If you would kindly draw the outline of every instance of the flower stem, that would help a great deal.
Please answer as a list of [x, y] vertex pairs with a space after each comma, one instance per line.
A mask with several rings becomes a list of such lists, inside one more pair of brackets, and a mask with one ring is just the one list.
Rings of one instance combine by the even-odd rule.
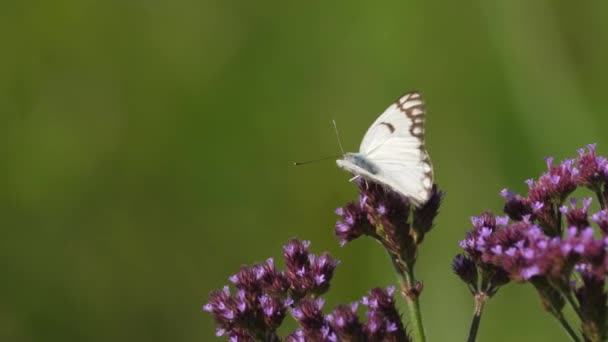
[[488, 298], [488, 296], [483, 292], [475, 295], [475, 309], [473, 319], [471, 325], [467, 342], [475, 342], [477, 334], [481, 320], [485, 303]]
[[583, 320], [582, 314], [573, 296], [571, 291], [563, 291], [562, 293], [572, 308], [576, 313], [578, 317], [582, 320]]
[[573, 300], [571, 291], [564, 286], [565, 282], [559, 282], [556, 284], [551, 284], [547, 278], [538, 277], [532, 278], [531, 282], [537, 290], [540, 296], [545, 310], [558, 320], [563, 329], [573, 342], [580, 342], [580, 340], [575, 332], [565, 318], [564, 318], [562, 310], [565, 304], [564, 298], [569, 302], [580, 317], [580, 311]]
[[419, 300], [419, 290], [416, 289], [416, 281], [414, 275], [413, 269], [409, 269], [409, 271], [405, 273], [405, 279], [406, 283], [404, 286], [404, 292], [410, 315], [414, 338], [415, 341], [422, 342], [426, 341], [426, 338], [422, 320], [420, 305]]
[[580, 340], [573, 329], [572, 328], [561, 313], [560, 311], [560, 313], [553, 316], [557, 319], [564, 330], [569, 337], [571, 341], [576, 342], [580, 342]]
[[600, 187], [596, 187], [595, 192], [596, 195], [599, 203], [602, 210], [606, 209], [606, 204], [604, 201], [604, 197]]
[[395, 270], [398, 276], [401, 287], [401, 291], [406, 300], [408, 308], [415, 342], [425, 342], [426, 338], [422, 320], [421, 311], [419, 301], [419, 294], [420, 289], [416, 285], [417, 283], [414, 276], [413, 267], [408, 267], [395, 256], [389, 252], [389, 257], [390, 257]]

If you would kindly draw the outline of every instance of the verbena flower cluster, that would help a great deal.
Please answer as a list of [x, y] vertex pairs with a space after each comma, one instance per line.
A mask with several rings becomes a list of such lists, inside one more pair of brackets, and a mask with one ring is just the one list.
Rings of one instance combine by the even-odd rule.
[[[585, 341], [602, 341], [606, 339], [607, 297], [604, 287], [608, 270], [608, 213], [606, 209], [608, 198], [608, 160], [595, 154], [595, 145], [589, 145], [586, 150], [581, 149], [577, 158], [554, 164], [553, 158], [546, 158], [548, 170], [535, 180], [526, 180], [529, 189], [526, 196], [517, 195], [507, 190], [500, 191], [505, 201], [504, 210], [505, 216], [497, 216], [487, 213], [472, 218], [473, 228], [460, 243], [466, 254], [456, 256], [453, 265], [454, 270], [475, 294], [484, 292], [490, 296], [510, 279], [515, 282], [532, 284], [538, 292], [546, 309], [559, 319], [563, 320], [562, 309], [567, 301], [573, 307], [581, 322], [581, 330]], [[573, 192], [580, 188], [589, 189], [596, 198], [598, 210], [592, 211], [593, 198], [585, 198], [578, 200], [570, 197]]]
[[398, 250], [400, 245], [418, 244], [422, 242], [424, 235], [430, 231], [433, 226], [433, 221], [437, 214], [443, 193], [434, 186], [429, 200], [423, 206], [415, 207], [413, 211], [412, 220], [409, 219], [411, 205], [408, 199], [375, 183], [360, 181], [359, 186], [360, 195], [358, 202], [350, 202], [345, 206], [337, 209], [336, 214], [342, 218], [336, 225], [335, 234], [340, 240], [341, 246], [363, 235], [379, 239], [385, 238], [388, 245], [394, 250]]
[[[555, 164], [552, 158], [546, 158], [547, 171], [536, 179], [527, 179], [528, 193], [521, 196], [505, 189], [500, 192], [505, 201], [502, 216], [486, 212], [471, 219], [472, 228], [460, 243], [463, 252], [454, 258], [452, 265], [454, 271], [467, 285], [476, 300], [468, 341], [475, 341], [486, 301], [497, 293], [500, 288], [511, 282], [531, 284], [537, 292], [545, 309], [556, 318], [571, 340], [598, 342], [608, 340], [608, 294], [605, 289], [608, 267], [608, 159], [596, 155], [595, 144], [578, 151], [578, 157]], [[337, 306], [331, 313], [323, 313], [323, 295], [327, 292], [338, 262], [326, 253], [317, 256], [308, 251], [309, 241], [290, 240], [284, 247], [285, 270], [277, 270], [271, 258], [264, 263], [245, 267], [229, 278], [235, 289], [228, 287], [211, 293], [209, 301], [202, 309], [213, 314], [217, 325], [217, 336], [227, 335], [231, 341], [282, 341], [276, 330], [290, 313], [299, 327], [283, 339], [290, 342], [311, 341], [410, 341], [395, 305], [393, 287], [373, 289], [358, 302]], [[400, 292], [405, 297], [410, 313], [410, 326], [417, 341], [426, 341], [418, 299], [424, 286], [413, 276], [419, 246], [433, 226], [444, 194], [434, 185], [429, 201], [419, 206], [412, 206], [408, 199], [375, 183], [359, 180], [359, 199], [335, 210], [339, 218], [334, 231], [342, 246], [359, 237], [368, 236], [379, 242], [387, 252], [400, 282]], [[568, 303], [580, 320], [580, 330], [573, 329], [562, 312]], [[571, 197], [577, 189], [591, 194], [578, 199]], [[364, 319], [358, 313], [360, 305], [366, 307]]]
[[[438, 213], [443, 193], [433, 186], [431, 197], [423, 206], [413, 207], [407, 198], [374, 183], [362, 181], [359, 184], [359, 201], [349, 203], [345, 206], [337, 209], [336, 213], [341, 219], [336, 223], [335, 234], [343, 245], [361, 236], [369, 236], [381, 243], [388, 253], [394, 265], [398, 272], [405, 273], [412, 270], [415, 263], [418, 251], [418, 246], [433, 226], [434, 220]], [[401, 289], [409, 296], [418, 296], [422, 288], [422, 283], [418, 282], [412, 287]]]
[[[308, 251], [309, 242], [292, 239], [284, 247], [284, 257], [286, 269], [281, 271], [276, 269], [273, 259], [268, 259], [266, 263], [242, 267], [239, 272], [229, 278], [237, 291], [232, 291], [229, 286], [210, 294], [209, 302], [203, 306], [203, 310], [212, 313], [217, 323], [217, 336], [227, 335], [232, 342], [243, 341], [281, 341], [277, 331], [289, 311], [300, 326], [296, 331], [286, 337], [285, 341], [295, 342], [304, 341], [409, 341], [393, 298], [394, 288], [383, 289], [375, 288], [359, 302], [339, 306], [332, 312], [328, 314], [323, 313], [324, 300], [321, 296], [329, 289], [331, 279], [339, 262], [326, 253], [317, 256]], [[358, 303], [367, 307], [366, 320], [360, 320], [358, 314]]]
[[[323, 299], [305, 299], [292, 309], [292, 314], [301, 327], [285, 339], [289, 342], [322, 341], [405, 341], [410, 341], [401, 322], [401, 317], [396, 308], [393, 296], [394, 288], [390, 287], [387, 289], [375, 288], [359, 302], [348, 305], [339, 305], [332, 313], [324, 315], [322, 311]], [[366, 322], [361, 322], [357, 314], [359, 303], [367, 307]]]

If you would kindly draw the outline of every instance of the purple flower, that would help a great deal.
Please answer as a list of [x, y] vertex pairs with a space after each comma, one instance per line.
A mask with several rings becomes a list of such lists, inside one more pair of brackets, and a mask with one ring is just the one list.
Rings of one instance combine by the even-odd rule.
[[265, 264], [255, 266], [256, 276], [261, 283], [265, 291], [272, 293], [281, 294], [285, 293], [289, 288], [290, 284], [284, 272], [280, 272], [275, 269], [274, 262], [273, 258], [268, 258]]
[[606, 158], [596, 156], [595, 150], [596, 146], [595, 144], [588, 144], [586, 153], [584, 149], [579, 149], [579, 158], [577, 159], [578, 165], [578, 173], [576, 180], [577, 185], [579, 185], [593, 189], [600, 187], [605, 178], [605, 171], [608, 164]]
[[324, 316], [322, 312], [323, 300], [302, 299], [298, 305], [292, 309], [292, 316], [296, 319], [300, 326], [295, 332], [288, 336], [286, 340], [295, 342], [304, 341], [356, 341], [360, 342], [371, 341], [403, 341], [408, 342], [409, 338], [404, 329], [392, 295], [394, 291], [392, 287], [385, 290], [378, 288], [372, 290], [361, 301], [368, 308], [365, 322], [361, 322], [357, 314], [358, 302], [348, 305], [338, 305], [331, 314]]
[[286, 307], [285, 302], [281, 299], [277, 297], [271, 297], [267, 295], [262, 295], [259, 299], [264, 316], [264, 320], [266, 325], [272, 329], [278, 328], [282, 322], [286, 314]]
[[292, 315], [300, 325], [300, 334], [304, 337], [306, 341], [336, 341], [335, 334], [329, 325], [326, 321], [322, 311], [324, 300], [320, 298], [315, 300], [303, 299], [299, 302], [298, 306], [292, 309]]
[[251, 337], [247, 331], [239, 328], [238, 328], [231, 330], [228, 334], [229, 338], [229, 342], [253, 342], [256, 340], [255, 339]]
[[410, 341], [402, 324], [400, 315], [396, 308], [392, 293], [395, 289], [386, 289], [376, 288], [371, 290], [369, 294], [360, 302], [364, 305], [368, 306], [367, 321], [364, 326], [364, 331], [369, 341]]
[[[286, 315], [287, 307], [294, 305], [294, 299], [299, 300], [307, 296], [318, 295], [327, 290], [335, 268], [339, 262], [325, 253], [318, 257], [308, 252], [309, 242], [294, 240], [289, 241], [284, 247], [284, 255], [287, 271], [277, 271], [273, 259], [267, 259], [266, 263], [249, 266], [244, 266], [235, 274], [229, 278], [237, 290], [236, 293], [232, 293], [227, 285], [220, 291], [211, 292], [208, 303], [203, 306], [203, 310], [212, 313], [218, 327], [217, 332], [222, 335], [227, 334], [231, 340], [240, 341], [258, 340], [262, 337], [264, 340], [279, 341], [276, 330], [282, 323]], [[298, 309], [294, 308], [294, 316], [298, 314]], [[325, 336], [331, 341], [331, 334]]]
[[238, 289], [245, 290], [253, 294], [261, 294], [262, 290], [262, 284], [259, 280], [258, 274], [257, 270], [258, 266], [251, 267], [249, 266], [242, 266], [238, 273], [229, 277], [229, 279], [234, 285]]
[[591, 220], [597, 224], [601, 231], [604, 236], [608, 236], [608, 211], [604, 209], [596, 213], [591, 216]]
[[497, 255], [501, 255], [504, 253], [510, 253], [510, 249], [503, 247], [508, 245], [504, 239], [500, 241], [496, 241], [497, 232], [503, 231], [508, 224], [508, 217], [496, 217], [488, 212], [486, 212], [478, 217], [472, 217], [471, 221], [473, 228], [460, 243], [460, 245], [466, 253], [465, 255], [458, 255], [454, 258], [452, 266], [453, 271], [466, 283], [471, 293], [475, 295], [481, 293], [489, 296], [493, 296], [499, 288], [509, 282], [509, 278], [507, 274], [503, 269], [492, 264], [490, 259]]
[[[367, 213], [364, 209], [363, 206], [358, 203], [348, 203], [345, 207], [336, 209], [336, 215], [341, 216], [341, 220], [336, 223], [335, 230], [335, 235], [339, 238], [341, 246], [363, 235], [370, 235], [374, 234], [374, 229], [368, 219]], [[381, 210], [384, 211], [385, 207]]]
[[287, 342], [305, 342], [307, 341], [306, 337], [301, 329], [298, 329], [293, 333], [287, 336], [285, 340]]
[[462, 254], [458, 254], [454, 259], [452, 264], [452, 268], [455, 273], [466, 283], [473, 294], [477, 293], [478, 289], [478, 278], [477, 267], [475, 263], [471, 257], [466, 256]]
[[518, 195], [514, 195], [506, 189], [501, 190], [501, 195], [506, 201], [503, 210], [505, 214], [509, 217], [514, 220], [520, 220], [524, 217], [532, 214], [533, 210], [532, 206], [529, 200]]
[[310, 294], [320, 295], [327, 291], [335, 269], [338, 265], [338, 261], [332, 258], [329, 254], [325, 253], [318, 257], [308, 252], [309, 243], [303, 243], [297, 240], [290, 240], [284, 249], [284, 256], [287, 269], [285, 275], [288, 281], [290, 290], [293, 297], [298, 299]]
[[437, 186], [433, 185], [431, 196], [427, 202], [423, 205], [415, 208], [413, 214], [413, 224], [414, 229], [418, 231], [421, 237], [418, 243], [420, 243], [425, 234], [429, 232], [432, 229], [434, 220], [439, 213], [439, 209], [444, 193], [438, 190]]
[[[434, 185], [430, 199], [423, 205], [412, 209], [408, 199], [375, 183], [362, 180], [359, 184], [360, 197], [358, 202], [352, 202], [335, 211], [341, 218], [336, 224], [335, 232], [342, 245], [363, 235], [370, 236], [382, 242], [388, 250], [394, 254], [401, 255], [405, 258], [413, 259], [416, 253], [415, 245], [421, 243], [425, 234], [431, 230], [435, 218], [438, 212], [443, 193]], [[412, 210], [412, 217], [409, 216]]]
[[327, 291], [329, 287], [329, 281], [332, 279], [335, 268], [338, 266], [339, 262], [331, 257], [328, 253], [325, 253], [316, 258], [313, 257], [311, 260], [311, 276], [313, 277], [315, 286], [310, 290], [316, 294], [321, 294]]
[[474, 259], [480, 259], [484, 252], [488, 247], [487, 240], [497, 228], [497, 220], [490, 212], [486, 212], [478, 217], [472, 217], [471, 221], [473, 225], [473, 229], [467, 233], [465, 239], [460, 242], [460, 246]]
[[[359, 201], [349, 203], [345, 206], [336, 210], [336, 214], [340, 215], [340, 220], [336, 223], [335, 234], [339, 238], [341, 246], [363, 235], [371, 237], [379, 242], [388, 253], [397, 272], [402, 273], [409, 272], [413, 269], [418, 253], [418, 245], [423, 241], [426, 234], [432, 229], [434, 220], [438, 213], [443, 194], [434, 183], [429, 201], [421, 205], [413, 207], [408, 198], [379, 184], [364, 180], [359, 180]], [[413, 299], [419, 296], [422, 289], [422, 283], [415, 281], [413, 285], [403, 291], [408, 298]]]
[[526, 268], [523, 268], [520, 273], [521, 277], [525, 280], [528, 280], [534, 276], [539, 275], [540, 273], [540, 269], [538, 265], [534, 265], [534, 264]]
[[326, 320], [337, 335], [340, 341], [363, 341], [365, 337], [363, 331], [363, 327], [357, 315], [357, 310], [358, 306], [356, 302], [348, 306], [344, 305], [339, 305], [331, 314], [327, 315]]
[[581, 230], [589, 226], [588, 213], [589, 207], [592, 201], [592, 198], [587, 198], [582, 201], [583, 207], [577, 207], [577, 203], [576, 199], [571, 199], [570, 204], [570, 208], [563, 206], [560, 208], [560, 212], [566, 217], [568, 227], [575, 227]]
[[[516, 195], [506, 189], [500, 192], [505, 201], [504, 211], [513, 221], [493, 219], [493, 215], [486, 213], [472, 220], [473, 227], [459, 244], [466, 253], [454, 258], [453, 269], [474, 292], [477, 276], [482, 278], [481, 285], [488, 282], [489, 269], [494, 271], [493, 282], [500, 285], [508, 282], [507, 276], [514, 281], [532, 284], [537, 291], [546, 309], [559, 318], [570, 291], [574, 291], [577, 302], [570, 301], [582, 323], [581, 330], [585, 341], [600, 341], [608, 338], [607, 311], [606, 302], [608, 298], [604, 288], [608, 267], [608, 212], [605, 207], [608, 202], [608, 159], [596, 155], [595, 145], [588, 145], [587, 150], [581, 149], [578, 157], [555, 164], [552, 158], [546, 158], [548, 170], [537, 179], [526, 180], [529, 190], [526, 196]], [[601, 210], [593, 215], [589, 214], [592, 198], [587, 198], [580, 201], [571, 198], [567, 205], [562, 205], [579, 186], [591, 189], [598, 200]], [[593, 225], [597, 225], [602, 234], [602, 238], [597, 238]]]

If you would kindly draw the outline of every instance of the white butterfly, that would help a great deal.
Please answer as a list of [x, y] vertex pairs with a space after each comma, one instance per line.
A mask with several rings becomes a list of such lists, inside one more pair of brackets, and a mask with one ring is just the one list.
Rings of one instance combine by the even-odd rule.
[[425, 110], [423, 101], [420, 94], [415, 91], [404, 95], [384, 111], [367, 131], [361, 143], [359, 153], [345, 153], [342, 159], [337, 160], [337, 165], [359, 177], [385, 186], [407, 197], [417, 206], [425, 203], [430, 198], [433, 184], [433, 168], [424, 144], [425, 122]]

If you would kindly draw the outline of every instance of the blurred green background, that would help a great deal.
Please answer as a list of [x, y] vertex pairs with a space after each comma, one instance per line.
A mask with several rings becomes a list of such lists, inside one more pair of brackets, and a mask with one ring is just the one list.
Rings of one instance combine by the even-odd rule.
[[[436, 180], [447, 193], [436, 227], [424, 242], [416, 271], [425, 284], [422, 302], [429, 341], [464, 341], [473, 307], [467, 288], [450, 272], [450, 262], [473, 214], [502, 208], [498, 191], [505, 187], [524, 192], [526, 178], [537, 177], [544, 168], [543, 156], [574, 157], [576, 148], [597, 141], [599, 154], [608, 153], [606, 88], [608, 51], [608, 2], [561, 3], [546, 1], [388, 1], [376, 4], [345, 1], [120, 1], [62, 0], [54, 1], [4, 1], [0, 7], [0, 154], [2, 158], [0, 193], [2, 233], [0, 240], [0, 341], [215, 341], [211, 315], [200, 312], [210, 290], [223, 286], [240, 265], [280, 256], [282, 245], [290, 236], [313, 240], [312, 252], [328, 251], [341, 260], [326, 307], [359, 299], [369, 288], [395, 283], [389, 262], [379, 246], [366, 238], [341, 248], [333, 236], [334, 209], [357, 196], [355, 188], [332, 161], [296, 168], [290, 162], [339, 153], [330, 120], [336, 118], [346, 149], [355, 151], [368, 125], [399, 95], [413, 89], [423, 92], [428, 108], [427, 144], [435, 166]], [[501, 290], [488, 306], [480, 331], [479, 341], [566, 341], [557, 324], [541, 308], [531, 287], [513, 285]]]

